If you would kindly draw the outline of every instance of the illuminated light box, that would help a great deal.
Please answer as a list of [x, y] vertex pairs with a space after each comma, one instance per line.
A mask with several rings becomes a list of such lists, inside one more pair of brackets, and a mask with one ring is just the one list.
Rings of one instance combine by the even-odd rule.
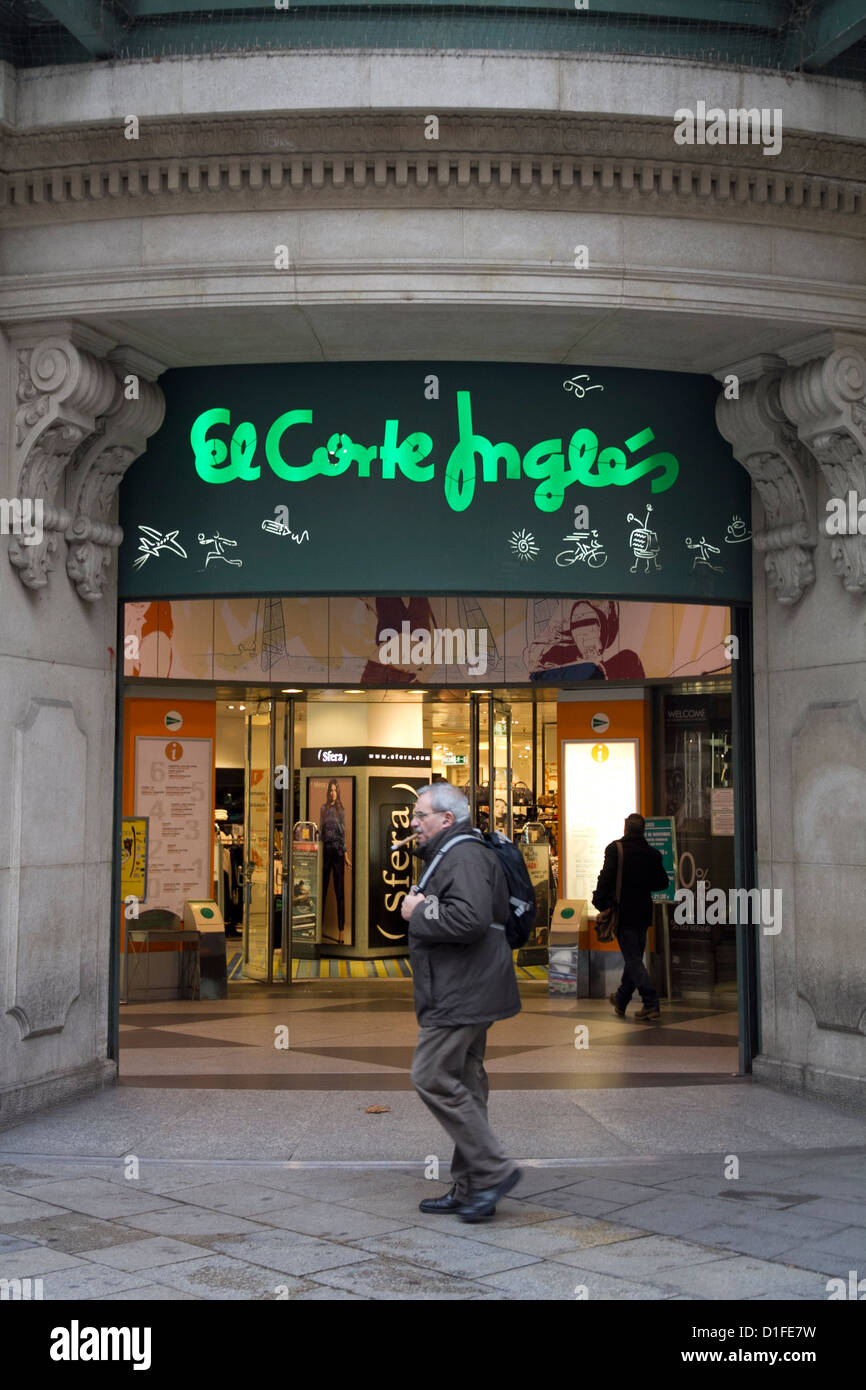
[[640, 809], [639, 769], [639, 743], [637, 739], [620, 740], [563, 740], [563, 785], [562, 804], [564, 820], [563, 842], [565, 865], [565, 897], [591, 900], [604, 859], [606, 844], [623, 836], [623, 821], [627, 815]]

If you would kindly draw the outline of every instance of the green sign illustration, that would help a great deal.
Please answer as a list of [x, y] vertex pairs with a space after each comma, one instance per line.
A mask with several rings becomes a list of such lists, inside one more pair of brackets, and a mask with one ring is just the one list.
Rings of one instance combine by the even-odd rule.
[[120, 595], [144, 598], [283, 593], [483, 593], [748, 602], [751, 592], [749, 480], [715, 427], [716, 382], [701, 376], [604, 368], [508, 364], [387, 363], [270, 365], [169, 371], [161, 380], [167, 404], [165, 423], [121, 485]]

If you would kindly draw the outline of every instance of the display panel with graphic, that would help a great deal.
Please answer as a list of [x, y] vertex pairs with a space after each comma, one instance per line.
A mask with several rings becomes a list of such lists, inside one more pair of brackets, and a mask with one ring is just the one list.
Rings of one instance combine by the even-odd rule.
[[318, 841], [297, 838], [297, 830], [291, 844], [292, 862], [291, 891], [292, 895], [292, 939], [295, 946], [313, 948], [320, 939], [321, 847]]
[[257, 714], [246, 718], [245, 807], [245, 881], [244, 976], [262, 981], [269, 981], [272, 969], [272, 928], [271, 911], [273, 894], [271, 832], [271, 715]]
[[354, 858], [355, 778], [350, 776], [333, 777], [310, 777], [307, 783], [307, 819], [318, 827], [321, 864], [321, 939], [324, 944], [354, 945]]
[[408, 848], [398, 844], [411, 834], [410, 822], [419, 790], [430, 783], [429, 773], [419, 776], [396, 774], [386, 777], [371, 775], [369, 779], [369, 948], [407, 946], [407, 924], [400, 915], [400, 907], [413, 882], [417, 881], [418, 863]]
[[563, 792], [561, 801], [564, 819], [565, 897], [590, 901], [603, 865], [606, 844], [622, 836], [625, 816], [639, 810], [640, 796], [638, 765], [639, 744], [636, 738], [606, 741], [568, 740], [563, 741]]
[[149, 818], [147, 896], [142, 902], [143, 907], [169, 910], [182, 919], [186, 899], [207, 897], [211, 887], [212, 865], [212, 811], [213, 743], [211, 739], [195, 738], [135, 737], [135, 816]]
[[145, 902], [147, 895], [148, 819], [144, 817], [123, 817], [121, 825], [121, 895], [125, 901], [130, 895], [135, 897], [141, 902]]
[[535, 893], [537, 909], [527, 946], [543, 946], [547, 944], [549, 929], [551, 908], [550, 893], [550, 844], [545, 840], [526, 841], [522, 839], [518, 845], [523, 858]]
[[262, 599], [254, 597], [215, 600], [138, 602], [125, 604], [126, 676], [298, 682], [353, 683], [407, 687], [431, 683], [464, 686], [592, 680], [680, 677], [731, 672], [724, 640], [732, 627], [728, 607], [577, 598], [436, 597], [429, 599], [344, 597]]

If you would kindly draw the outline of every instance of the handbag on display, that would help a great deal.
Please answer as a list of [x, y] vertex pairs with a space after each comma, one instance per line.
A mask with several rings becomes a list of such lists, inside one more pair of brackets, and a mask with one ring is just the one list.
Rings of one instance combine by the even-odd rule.
[[618, 925], [622, 884], [623, 860], [623, 852], [622, 841], [618, 840], [616, 844], [618, 860], [615, 894], [615, 901], [612, 906], [598, 913], [595, 924], [597, 939], [602, 944], [611, 943], [615, 938]]

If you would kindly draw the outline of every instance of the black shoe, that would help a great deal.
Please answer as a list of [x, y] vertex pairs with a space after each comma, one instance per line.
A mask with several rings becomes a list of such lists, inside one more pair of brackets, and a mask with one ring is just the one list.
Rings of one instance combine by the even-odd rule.
[[626, 1014], [625, 1010], [620, 1008], [617, 1003], [617, 994], [614, 992], [609, 995], [609, 1002], [612, 1006], [616, 1015], [619, 1017], [626, 1017]]
[[437, 1198], [430, 1198], [422, 1200], [419, 1205], [419, 1210], [426, 1213], [442, 1214], [457, 1211], [468, 1199], [461, 1196], [456, 1196], [456, 1185], [453, 1185], [449, 1192]]
[[657, 1004], [656, 1006], [645, 1006], [634, 1014], [634, 1018], [640, 1020], [658, 1021], [661, 1017], [659, 1008]]
[[523, 1175], [521, 1169], [515, 1168], [504, 1181], [494, 1188], [471, 1193], [467, 1201], [460, 1206], [458, 1213], [462, 1221], [474, 1223], [487, 1219], [495, 1213], [497, 1202], [518, 1183]]

